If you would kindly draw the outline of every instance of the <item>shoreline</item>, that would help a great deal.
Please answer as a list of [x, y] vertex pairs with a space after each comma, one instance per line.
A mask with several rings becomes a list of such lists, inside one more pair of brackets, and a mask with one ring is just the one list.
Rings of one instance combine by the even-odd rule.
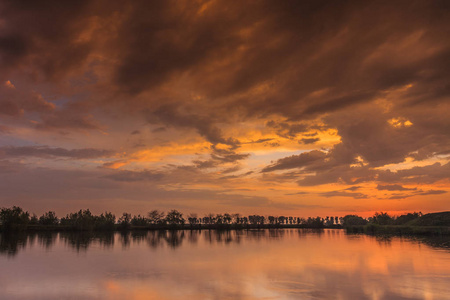
[[70, 231], [75, 232], [98, 231], [102, 232], [133, 231], [146, 231], [169, 230], [238, 230], [261, 229], [339, 229], [343, 229], [344, 227], [340, 225], [327, 226], [321, 227], [313, 227], [301, 224], [197, 224], [189, 225], [191, 224], [177, 225], [160, 225], [138, 226], [132, 226], [124, 227], [116, 223], [113, 228], [107, 228], [103, 229], [99, 228], [75, 228], [70, 226], [58, 225], [29, 225], [24, 228], [13, 228], [5, 231], [0, 225], [0, 232], [8, 232], [23, 231], [27, 232], [34, 231]]
[[3, 230], [0, 225], [0, 233], [31, 232], [110, 232], [155, 231], [168, 230], [172, 231], [193, 230], [215, 230], [219, 231], [240, 230], [271, 229], [343, 229], [349, 234], [386, 235], [412, 236], [429, 235], [437, 236], [442, 235], [450, 235], [450, 227], [446, 226], [414, 226], [392, 225], [374, 225], [376, 224], [344, 226], [338, 225], [319, 227], [313, 227], [300, 224], [196, 224], [192, 225], [188, 224], [180, 225], [161, 225], [139, 226], [130, 226], [125, 228], [119, 224], [115, 224], [113, 228], [102, 229], [96, 228], [85, 228], [81, 229], [68, 226], [58, 225], [29, 225], [25, 228], [15, 228], [8, 230]]
[[450, 235], [450, 226], [416, 226], [394, 225], [383, 225], [369, 224], [367, 225], [359, 225], [347, 226], [344, 228], [347, 233], [361, 233], [371, 235], [418, 235]]

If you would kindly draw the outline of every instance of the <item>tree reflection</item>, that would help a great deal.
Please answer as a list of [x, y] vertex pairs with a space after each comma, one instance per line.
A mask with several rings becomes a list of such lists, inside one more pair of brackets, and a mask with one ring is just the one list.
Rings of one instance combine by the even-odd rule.
[[10, 233], [7, 232], [0, 234], [0, 253], [4, 255], [11, 256], [15, 256], [19, 251], [20, 250], [25, 248], [26, 247], [29, 240], [29, 234], [22, 232]]
[[58, 236], [58, 233], [54, 232], [38, 232], [37, 235], [38, 242], [41, 246], [47, 250], [50, 250], [55, 243]]
[[382, 246], [387, 247], [391, 247], [392, 243], [392, 236], [384, 235], [380, 235], [375, 237], [378, 244], [382, 247]]
[[199, 236], [201, 232], [200, 230], [190, 230], [188, 233], [188, 242], [191, 244], [197, 244], [199, 237]]
[[184, 230], [182, 231], [173, 230], [166, 232], [167, 233], [163, 236], [165, 237], [165, 241], [169, 247], [174, 249], [180, 247], [185, 237]]
[[100, 246], [107, 248], [113, 247], [114, 243], [114, 232], [75, 232], [70, 231], [66, 232], [60, 232], [60, 240], [64, 242], [64, 243], [78, 252], [81, 251], [86, 251], [92, 243], [96, 243]]
[[131, 234], [130, 231], [121, 231], [120, 234], [120, 240], [122, 247], [123, 248], [125, 249], [129, 247], [130, 246], [131, 238], [130, 239]]
[[[144, 230], [138, 231], [108, 232], [84, 232], [74, 231], [26, 233], [28, 232], [0, 233], [0, 255], [13, 256], [28, 247], [33, 247], [38, 245], [47, 250], [51, 249], [57, 241], [77, 251], [87, 251], [92, 244], [106, 248], [114, 247], [115, 237], [123, 248], [128, 248], [133, 244], [145, 244], [150, 248], [154, 249], [162, 247], [167, 247], [172, 249], [176, 249], [183, 245], [186, 239], [188, 244], [196, 244], [200, 241], [213, 245], [219, 245], [240, 244], [243, 239], [259, 242], [269, 239], [273, 239], [296, 238], [300, 239], [304, 238], [308, 235], [314, 234], [320, 236], [324, 234], [334, 236], [339, 235], [339, 232], [309, 229], [256, 229], [252, 230], [160, 230], [148, 231]], [[417, 243], [425, 244], [437, 248], [450, 249], [450, 236], [424, 236], [420, 237], [402, 237], [400, 238]], [[394, 237], [385, 235], [383, 236], [375, 236], [377, 243], [385, 247], [389, 247]], [[342, 235], [351, 238], [346, 233]]]

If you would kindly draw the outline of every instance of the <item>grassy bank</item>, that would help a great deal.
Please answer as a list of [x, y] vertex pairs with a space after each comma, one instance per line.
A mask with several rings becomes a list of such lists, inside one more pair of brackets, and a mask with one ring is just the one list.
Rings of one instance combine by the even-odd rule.
[[367, 225], [361, 225], [345, 226], [347, 233], [354, 233], [377, 234], [381, 234], [404, 235], [450, 235], [450, 226], [421, 226], [399, 225], [383, 225], [369, 224]]

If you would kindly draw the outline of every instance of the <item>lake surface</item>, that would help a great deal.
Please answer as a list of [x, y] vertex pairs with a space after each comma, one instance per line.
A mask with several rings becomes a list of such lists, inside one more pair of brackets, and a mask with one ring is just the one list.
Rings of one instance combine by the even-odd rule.
[[0, 299], [228, 299], [450, 299], [450, 245], [448, 240], [374, 237], [365, 235], [348, 235], [342, 230], [277, 229], [273, 230], [229, 231], [176, 231], [116, 233], [104, 234], [54, 233], [0, 235]]

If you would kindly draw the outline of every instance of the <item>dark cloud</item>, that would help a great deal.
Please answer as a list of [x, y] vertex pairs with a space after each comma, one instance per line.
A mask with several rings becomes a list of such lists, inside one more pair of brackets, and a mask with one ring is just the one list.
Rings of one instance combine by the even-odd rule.
[[303, 153], [298, 155], [294, 155], [277, 160], [276, 162], [262, 169], [262, 172], [269, 172], [277, 170], [283, 170], [297, 168], [301, 168], [315, 163], [316, 162], [321, 161], [326, 157], [326, 153], [322, 151], [314, 150], [312, 151]]
[[384, 182], [402, 182], [409, 183], [426, 184], [430, 184], [442, 180], [450, 178], [450, 162], [443, 165], [440, 163], [435, 163], [435, 164], [424, 166], [417, 166], [407, 169], [398, 170], [395, 172], [389, 170], [381, 171], [379, 173], [378, 180]]
[[194, 160], [193, 162], [196, 167], [200, 169], [205, 169], [217, 167], [220, 164], [215, 160], [204, 160], [206, 161], [198, 160]]
[[275, 148], [280, 146], [280, 143], [278, 142], [271, 142], [269, 143], [264, 143], [265, 148], [266, 147], [270, 147]]
[[[336, 130], [340, 141], [322, 149], [282, 158], [262, 168], [261, 181], [265, 183], [296, 182], [303, 187], [331, 183], [355, 185], [364, 182], [375, 182], [381, 190], [405, 191], [405, 184], [430, 184], [449, 178], [449, 163], [442, 162], [450, 152], [450, 90], [448, 81], [450, 77], [449, 2], [444, 0], [430, 1], [233, 1], [190, 1], [186, 0], [113, 2], [104, 0], [48, 1], [5, 0], [0, 3], [0, 109], [1, 133], [8, 132], [6, 143], [36, 135], [25, 142], [47, 144], [38, 140], [55, 132], [66, 133], [81, 132], [90, 140], [89, 131], [107, 131], [120, 145], [119, 128], [128, 134], [139, 134], [135, 129], [146, 124], [154, 130], [148, 135], [157, 134], [170, 141], [177, 134], [188, 143], [200, 136], [211, 144], [209, 157], [195, 160], [189, 165], [182, 165], [165, 174], [184, 182], [211, 182], [203, 172], [213, 168], [233, 169], [251, 154], [238, 151], [247, 126], [255, 126], [251, 130], [278, 135], [281, 139], [263, 138], [248, 143], [277, 148], [287, 139], [313, 146], [321, 139], [321, 145], [329, 142], [322, 134], [328, 129]], [[35, 157], [84, 159], [115, 156], [105, 150], [83, 148], [84, 138], [69, 141], [81, 149], [52, 148], [43, 146], [1, 148], [4, 157]], [[158, 179], [157, 172], [144, 171], [140, 173], [114, 173], [114, 180], [145, 182]], [[437, 159], [442, 163], [393, 171], [389, 170], [391, 164]], [[364, 197], [354, 185], [348, 189], [334, 192], [336, 196]], [[146, 136], [147, 140], [134, 141], [136, 146], [154, 145], [158, 142]], [[51, 136], [56, 142], [63, 137]]]
[[417, 190], [417, 188], [406, 188], [398, 184], [395, 184], [381, 185], [380, 184], [376, 186], [377, 190], [395, 191], [404, 191], [413, 190]]
[[[312, 175], [303, 173], [297, 173], [297, 178], [301, 179], [297, 181], [300, 186], [312, 186], [330, 183], [357, 184], [364, 182], [371, 182], [375, 181], [392, 184], [399, 182], [403, 182], [409, 184], [431, 184], [443, 180], [450, 179], [449, 172], [450, 163], [443, 165], [439, 163], [421, 167], [414, 167], [407, 169], [403, 169], [395, 171], [387, 170], [378, 170], [370, 168], [367, 166], [356, 167], [344, 166], [331, 166], [327, 161], [322, 164], [316, 163], [313, 169], [311, 166], [307, 167], [310, 172], [316, 172]], [[327, 164], [331, 167], [326, 168]]]
[[43, 130], [63, 131], [66, 130], [73, 131], [80, 130], [84, 131], [97, 130], [102, 130], [104, 128], [89, 111], [90, 105], [84, 102], [69, 101], [51, 112], [40, 114], [40, 121], [35, 123], [35, 128]]
[[0, 85], [0, 115], [4, 115], [16, 117], [23, 115], [26, 112], [33, 112], [46, 113], [51, 112], [55, 109], [55, 105], [47, 101], [39, 94], [35, 92], [26, 92], [18, 90], [10, 81], [6, 81], [6, 82]]
[[9, 80], [4, 84], [0, 85], [0, 115], [12, 117], [16, 120], [22, 120], [26, 123], [30, 123], [37, 129], [54, 130], [58, 131], [65, 130], [98, 130], [102, 128], [98, 121], [90, 114], [86, 105], [80, 102], [73, 101], [69, 101], [63, 105], [58, 105], [45, 99], [42, 95], [32, 90], [20, 89], [16, 87]]
[[152, 130], [153, 133], [157, 133], [166, 131], [167, 129], [164, 127], [157, 127], [159, 128], [154, 128], [156, 129]]
[[309, 133], [304, 133], [303, 136], [309, 137], [313, 137], [318, 135], [318, 133], [316, 132], [312, 133], [307, 134]]
[[287, 172], [280, 173], [274, 172], [275, 173], [269, 172], [263, 172], [261, 178], [260, 178], [264, 183], [265, 184], [275, 184], [287, 182], [291, 181], [295, 181], [304, 176], [304, 172], [302, 171], [289, 171]]
[[222, 163], [233, 163], [247, 158], [251, 155], [247, 153], [237, 153], [233, 151], [224, 149], [214, 149], [212, 154], [211, 155], [212, 159], [219, 161]]
[[256, 144], [268, 142], [274, 140], [273, 138], [267, 138], [265, 139], [259, 139], [255, 141], [247, 142], [247, 144]]
[[[425, 2], [379, 2], [363, 3], [355, 1], [332, 2], [328, 1], [274, 3], [270, 1], [245, 2], [237, 1], [198, 2], [184, 1], [149, 2], [139, 0], [113, 4], [100, 0], [86, 0], [55, 5], [50, 1], [37, 5], [20, 1], [3, 1], [2, 16], [6, 24], [0, 36], [0, 48], [4, 66], [25, 68], [32, 66], [47, 78], [58, 79], [83, 66], [92, 54], [100, 52], [108, 60], [113, 60], [111, 83], [125, 93], [133, 95], [152, 90], [189, 76], [192, 87], [201, 94], [213, 99], [237, 97], [224, 107], [228, 108], [245, 109], [247, 115], [276, 112], [291, 118], [297, 118], [335, 110], [369, 100], [384, 90], [416, 81], [420, 99], [430, 98], [430, 89], [434, 99], [439, 95], [448, 95], [442, 80], [449, 73], [442, 67], [448, 59], [448, 41], [444, 38], [449, 27], [447, 19], [448, 5], [441, 1], [437, 4]], [[256, 88], [265, 82], [270, 89], [264, 92], [265, 96], [253, 97], [246, 103], [242, 101], [242, 96]], [[436, 50], [430, 53], [420, 50], [434, 46]], [[403, 55], [408, 49], [415, 49]]]
[[147, 170], [143, 171], [137, 171], [117, 170], [119, 171], [115, 171], [111, 174], [103, 176], [105, 178], [117, 181], [126, 182], [150, 181], [157, 181], [161, 180], [164, 176], [164, 174], [159, 172], [155, 172]]
[[277, 134], [282, 137], [289, 138], [295, 138], [298, 134], [306, 132], [310, 129], [310, 125], [303, 123], [297, 123], [277, 122], [276, 122], [272, 120], [266, 123], [266, 127], [274, 128]]
[[361, 193], [355, 193], [343, 191], [331, 191], [329, 192], [325, 192], [318, 194], [321, 196], [329, 198], [332, 197], [350, 197], [356, 199], [365, 199], [369, 198], [369, 196], [365, 194]]
[[323, 164], [318, 164], [319, 169], [315, 171], [312, 169], [308, 172], [312, 174], [303, 174], [297, 177], [298, 181], [297, 180], [298, 185], [303, 186], [312, 186], [330, 183], [351, 184], [357, 184], [368, 181], [371, 181], [375, 179], [375, 173], [371, 170], [365, 167], [334, 166], [327, 167], [327, 161]]
[[19, 106], [12, 102], [7, 100], [4, 100], [0, 102], [0, 110], [1, 114], [9, 116], [16, 116], [20, 115], [23, 111], [21, 110]]
[[[450, 122], [443, 117], [448, 112], [446, 106], [442, 107], [442, 112], [436, 112], [435, 121], [431, 121], [428, 110], [400, 113], [406, 117], [397, 124], [392, 120], [400, 120], [399, 113], [394, 111], [386, 112], [381, 107], [371, 106], [365, 106], [349, 111], [345, 111], [326, 117], [327, 123], [336, 128], [341, 138], [342, 142], [334, 147], [330, 156], [343, 163], [348, 163], [359, 156], [372, 166], [376, 167], [388, 164], [403, 162], [407, 157], [412, 156], [417, 152], [425, 151], [433, 155], [430, 148], [432, 144], [435, 149], [445, 149], [449, 147], [450, 139], [448, 133], [443, 132], [442, 128], [450, 128]], [[410, 125], [404, 125], [406, 121], [410, 121]]]
[[363, 187], [361, 186], [354, 186], [344, 189], [345, 190], [355, 191], [360, 189]]
[[0, 125], [0, 133], [10, 133], [11, 131], [11, 129], [7, 126]]
[[70, 70], [81, 66], [92, 48], [89, 42], [79, 38], [89, 24], [90, 18], [94, 16], [95, 12], [91, 10], [93, 1], [69, 1], [62, 4], [55, 1], [32, 2], [28, 1], [3, 1], [1, 6], [0, 15], [6, 22], [0, 33], [0, 45], [1, 65], [3, 70], [13, 70], [17, 68], [33, 68], [31, 76], [41, 76], [48, 79], [60, 80], [59, 76], [64, 75]]
[[[5, 70], [34, 70], [35, 78], [45, 81], [58, 81], [70, 76], [79, 76], [78, 81], [87, 82], [87, 74], [100, 64], [104, 73], [95, 76], [105, 76], [95, 90], [100, 94], [104, 92], [111, 94], [111, 87], [117, 87], [125, 96], [112, 96], [112, 100], [122, 100], [130, 109], [134, 104], [138, 110], [144, 106], [148, 111], [147, 118], [150, 122], [173, 126], [194, 128], [211, 143], [233, 143], [237, 142], [223, 136], [218, 122], [232, 122], [237, 118], [257, 118], [275, 114], [286, 118], [286, 122], [268, 122], [282, 136], [291, 138], [307, 131], [309, 125], [299, 121], [370, 101], [385, 94], [390, 89], [399, 88], [407, 84], [415, 85], [403, 98], [420, 104], [422, 100], [448, 98], [448, 88], [443, 78], [449, 77], [449, 71], [442, 67], [448, 63], [450, 44], [445, 37], [450, 25], [445, 16], [449, 9], [445, 2], [431, 3], [425, 2], [382, 2], [366, 3], [347, 1], [336, 3], [327, 1], [274, 3], [270, 1], [247, 2], [231, 1], [204, 2], [168, 1], [157, 3], [142, 1], [108, 4], [101, 0], [89, 0], [53, 5], [51, 1], [38, 5], [17, 1], [3, 1], [2, 15], [5, 25], [0, 33], [0, 52]], [[199, 100], [189, 101], [189, 95], [171, 97], [163, 92], [171, 85], [187, 87], [187, 91], [200, 96]], [[3, 113], [19, 114], [21, 110], [10, 102], [3, 102]], [[149, 91], [158, 92], [162, 97], [144, 96], [142, 103], [133, 102], [134, 97]], [[99, 128], [92, 121], [80, 118], [76, 124], [87, 129]], [[46, 117], [48, 128], [60, 123], [53, 117]]]
[[[376, 167], [403, 162], [409, 157], [416, 159], [426, 159], [446, 152], [450, 144], [450, 137], [446, 131], [450, 123], [444, 115], [448, 114], [447, 106], [445, 105], [431, 117], [429, 108], [420, 111], [412, 110], [405, 110], [402, 114], [408, 116], [402, 118], [394, 111], [383, 111], [382, 107], [371, 105], [363, 105], [352, 110], [342, 111], [326, 117], [325, 121], [338, 130], [341, 141], [308, 166], [298, 163], [291, 157], [280, 159], [277, 163], [262, 169], [266, 172], [279, 169], [276, 165], [283, 163], [282, 169], [302, 168], [305, 174], [301, 175], [298, 182], [301, 185], [316, 185], [328, 183], [339, 183], [354, 184], [367, 181], [377, 181], [391, 183], [405, 182], [410, 183], [432, 183], [447, 178], [448, 164], [442, 165], [438, 163], [434, 165], [401, 170], [394, 172], [387, 169], [381, 170]], [[308, 156], [307, 152], [302, 155]]]
[[311, 194], [309, 192], [301, 191], [300, 192], [292, 193], [285, 194], [288, 195], [302, 195]]
[[[247, 172], [242, 174], [232, 175], [225, 176], [219, 177], [220, 180], [224, 180], [233, 179], [241, 178], [245, 177], [254, 173], [253, 171], [249, 171]], [[224, 172], [228, 170], [226, 170], [225, 171], [221, 173], [225, 173], [223, 174], [231, 173], [229, 172]], [[232, 169], [234, 168], [230, 168], [229, 170]]]
[[[210, 155], [210, 159], [206, 160], [193, 160], [192, 162], [196, 168], [201, 169], [207, 169], [219, 167], [223, 165], [230, 164], [237, 164], [241, 160], [247, 159], [251, 155], [247, 153], [238, 153], [234, 150], [234, 146], [228, 148], [219, 148], [215, 145], [212, 145], [211, 148], [212, 150]], [[236, 171], [241, 169], [240, 165], [235, 165], [222, 171], [222, 173], [227, 173]]]
[[231, 138], [226, 138], [224, 137], [221, 129], [213, 124], [218, 120], [210, 115], [200, 115], [193, 113], [182, 113], [179, 108], [169, 105], [163, 105], [153, 111], [147, 111], [146, 116], [149, 123], [154, 124], [163, 124], [180, 128], [191, 128], [196, 129], [198, 133], [211, 143], [216, 144], [220, 143], [230, 145], [236, 147], [240, 144], [238, 140]]
[[17, 173], [21, 170], [25, 168], [24, 167], [22, 163], [11, 161], [5, 160], [1, 159], [3, 160], [0, 160], [0, 173], [4, 174], [13, 173]]
[[42, 116], [42, 122], [37, 123], [35, 126], [37, 129], [48, 130], [53, 130], [63, 132], [68, 132], [66, 130], [101, 130], [103, 127], [96, 121], [92, 115], [87, 115], [81, 114], [71, 111], [61, 111], [56, 113]]
[[108, 150], [88, 148], [80, 149], [67, 149], [55, 147], [41, 146], [21, 146], [17, 147], [9, 146], [4, 147], [0, 147], [0, 155], [6, 158], [21, 157], [29, 157], [52, 158], [58, 158], [58, 157], [74, 159], [88, 159], [103, 158], [112, 157], [115, 155], [115, 151]]
[[321, 140], [319, 139], [321, 138], [302, 138], [299, 142], [299, 143], [306, 144], [313, 144]]
[[422, 191], [416, 194], [419, 195], [437, 195], [447, 193], [447, 191], [443, 190], [430, 190], [426, 191]]
[[247, 159], [250, 155], [249, 153], [238, 153], [235, 151], [236, 145], [226, 148], [220, 148], [216, 145], [211, 145], [212, 153], [209, 155], [211, 156], [211, 160], [216, 162], [218, 164], [236, 163], [240, 161], [241, 160]]
[[231, 167], [221, 171], [222, 174], [225, 174], [237, 172], [237, 171], [241, 170], [241, 167], [237, 165], [232, 167]]
[[444, 190], [430, 190], [426, 191], [420, 190], [419, 191], [411, 193], [394, 193], [388, 198], [391, 199], [404, 199], [415, 196], [437, 195], [448, 193]]

